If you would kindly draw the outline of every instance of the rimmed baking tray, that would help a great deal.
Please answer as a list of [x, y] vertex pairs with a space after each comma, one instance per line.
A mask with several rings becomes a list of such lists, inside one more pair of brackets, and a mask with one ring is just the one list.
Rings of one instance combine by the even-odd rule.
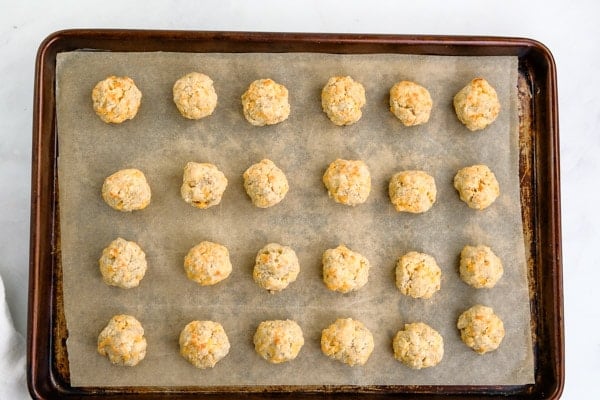
[[[225, 398], [234, 396], [255, 397], [286, 395], [305, 397], [318, 395], [373, 398], [397, 396], [429, 398], [487, 398], [511, 396], [529, 398], [557, 398], [561, 395], [564, 379], [564, 362], [560, 209], [560, 196], [557, 98], [555, 65], [550, 52], [541, 44], [532, 40], [515, 38], [320, 34], [104, 30], [70, 30], [53, 33], [40, 46], [36, 63], [33, 136], [28, 352], [28, 382], [31, 394], [36, 398], [93, 398], [116, 397], [151, 398], [189, 398], [201, 395]], [[68, 335], [63, 313], [57, 168], [58, 144], [56, 127], [55, 78], [57, 53], [82, 49], [100, 51], [238, 52], [312, 52], [354, 54], [383, 53], [462, 56], [517, 56], [519, 61], [519, 100], [521, 204], [527, 252], [535, 365], [535, 384], [515, 386], [344, 386], [340, 385], [320, 386], [146, 387], [71, 387], [66, 342]]]

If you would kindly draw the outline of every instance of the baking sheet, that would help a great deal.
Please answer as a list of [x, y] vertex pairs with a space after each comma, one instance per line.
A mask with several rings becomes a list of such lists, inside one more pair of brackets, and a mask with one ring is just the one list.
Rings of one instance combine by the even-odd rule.
[[[350, 385], [439, 384], [511, 385], [533, 383], [533, 362], [518, 180], [517, 57], [442, 57], [409, 55], [238, 54], [114, 53], [76, 52], [57, 55], [57, 103], [62, 257], [71, 385], [76, 386]], [[147, 358], [135, 368], [117, 368], [95, 353], [96, 337], [111, 316], [118, 313], [134, 314], [145, 327], [148, 344]], [[366, 366], [350, 368], [320, 354], [320, 331], [339, 317], [353, 317], [362, 320], [375, 335], [375, 350]], [[229, 355], [212, 370], [197, 370], [178, 355], [178, 332], [192, 319], [212, 319], [223, 323], [232, 345]], [[445, 342], [445, 357], [437, 367], [415, 372], [394, 360], [390, 340], [405, 322], [425, 321], [441, 333]], [[102, 248], [118, 236], [137, 241], [147, 253], [149, 269], [139, 288], [124, 290], [103, 285], [97, 264]], [[90, 92], [96, 82], [111, 74], [131, 76], [143, 93], [141, 110], [135, 119], [117, 126], [102, 123], [91, 108]], [[292, 111], [289, 120], [272, 127], [253, 127], [243, 119], [239, 97], [252, 80], [269, 76], [289, 88]], [[451, 104], [452, 96], [474, 76], [485, 76], [497, 90], [503, 108], [497, 121], [483, 132], [471, 133], [456, 120]], [[351, 209], [329, 200], [320, 179], [327, 165], [336, 158], [363, 159], [371, 169], [374, 187], [367, 203]], [[361, 291], [344, 295], [328, 291], [321, 280], [321, 253], [342, 243], [368, 257], [372, 265], [369, 282]], [[253, 352], [252, 335], [260, 320], [294, 318], [304, 330], [305, 344], [297, 360], [281, 365], [270, 365]], [[280, 294], [270, 294], [253, 283], [251, 275], [255, 253], [266, 243], [274, 241], [294, 247], [302, 265], [298, 280]], [[366, 86], [367, 100], [360, 123], [347, 127], [335, 127], [320, 110], [320, 90], [330, 76], [349, 74]], [[419, 215], [397, 214], [387, 198], [387, 183], [394, 171], [420, 168], [435, 176], [439, 199], [429, 212]], [[401, 295], [393, 283], [396, 258], [413, 249], [433, 255], [442, 269], [442, 289], [429, 300], [414, 300]], [[462, 344], [454, 323], [461, 312], [476, 303], [492, 306], [505, 323], [506, 336], [499, 350], [481, 357]], [[135, 167], [144, 171], [153, 190], [152, 204], [145, 210], [129, 214], [116, 212], [104, 204], [99, 194], [103, 179], [117, 169]], [[230, 180], [221, 205], [207, 210], [193, 209], [178, 196], [183, 166], [191, 161], [215, 163]], [[220, 100], [214, 115], [201, 121], [182, 119], [171, 100], [172, 82], [194, 69], [211, 75]], [[227, 280], [213, 287], [201, 287], [185, 278], [183, 259], [190, 247], [203, 240], [217, 241], [229, 247], [234, 271]], [[266, 210], [254, 208], [243, 190], [241, 173], [251, 164], [268, 157], [286, 172], [291, 189], [283, 203]], [[415, 80], [428, 88], [435, 102], [432, 117], [425, 126], [404, 128], [387, 109], [388, 89], [399, 79]], [[480, 213], [465, 207], [451, 185], [457, 169], [476, 163], [487, 163], [497, 175], [502, 193], [492, 207]], [[464, 244], [489, 244], [504, 262], [505, 275], [493, 290], [476, 290], [462, 283], [458, 275], [458, 256]]]

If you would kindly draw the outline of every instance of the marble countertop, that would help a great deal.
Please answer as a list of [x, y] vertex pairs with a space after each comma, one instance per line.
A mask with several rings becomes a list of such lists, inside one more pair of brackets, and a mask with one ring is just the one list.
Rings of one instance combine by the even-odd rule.
[[[86, 4], [74, 0], [9, 2], [0, 0], [0, 76], [4, 77], [0, 90], [0, 181], [4, 188], [0, 193], [0, 273], [6, 287], [8, 305], [18, 332], [26, 335], [27, 311], [32, 104], [35, 55], [40, 42], [53, 31], [71, 28], [129, 28], [301, 32], [486, 35], [528, 37], [541, 41], [552, 51], [557, 63], [559, 97], [563, 248], [567, 378], [563, 398], [568, 399], [594, 398], [599, 391], [596, 386], [600, 371], [600, 293], [595, 286], [600, 279], [600, 257], [596, 251], [600, 238], [600, 216], [595, 198], [599, 195], [600, 151], [600, 25], [597, 21], [600, 10], [600, 1], [494, 1], [487, 3], [465, 0], [449, 2], [423, 1], [410, 3], [391, 1], [255, 1], [249, 2], [228, 0], [196, 1], [120, 1], [108, 0]], [[21, 396], [28, 398], [26, 388], [22, 386]]]

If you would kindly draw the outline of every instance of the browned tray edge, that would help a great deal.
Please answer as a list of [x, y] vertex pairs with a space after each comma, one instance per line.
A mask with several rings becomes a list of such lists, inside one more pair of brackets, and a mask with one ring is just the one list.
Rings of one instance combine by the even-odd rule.
[[57, 211], [55, 166], [56, 156], [54, 85], [56, 56], [58, 52], [89, 48], [96, 50], [132, 51], [132, 42], [143, 40], [142, 47], [136, 46], [135, 51], [181, 51], [181, 42], [192, 42], [184, 51], [226, 51], [271, 52], [275, 43], [279, 51], [318, 51], [332, 53], [366, 53], [389, 52], [434, 55], [517, 55], [530, 73], [531, 82], [537, 83], [532, 102], [534, 112], [531, 129], [534, 136], [532, 146], [532, 176], [535, 198], [531, 215], [536, 240], [532, 252], [538, 264], [535, 275], [536, 283], [532, 288], [532, 312], [540, 317], [534, 333], [538, 345], [536, 350], [536, 384], [520, 386], [326, 386], [304, 387], [300, 393], [292, 387], [235, 387], [235, 394], [243, 394], [247, 397], [277, 396], [291, 393], [298, 397], [321, 395], [335, 396], [352, 393], [371, 398], [405, 395], [432, 398], [493, 398], [514, 394], [520, 397], [554, 399], [560, 397], [564, 384], [564, 346], [558, 121], [556, 69], [552, 54], [544, 45], [531, 39], [494, 37], [290, 33], [111, 30], [61, 30], [48, 36], [40, 45], [36, 59], [33, 122], [30, 248], [30, 268], [27, 342], [28, 384], [31, 396], [41, 399], [58, 398], [142, 396], [146, 398], [187, 397], [202, 393], [207, 396], [227, 397], [233, 395], [230, 388], [74, 388], [57, 373], [53, 357], [54, 286], [55, 262], [59, 250], [55, 217]]

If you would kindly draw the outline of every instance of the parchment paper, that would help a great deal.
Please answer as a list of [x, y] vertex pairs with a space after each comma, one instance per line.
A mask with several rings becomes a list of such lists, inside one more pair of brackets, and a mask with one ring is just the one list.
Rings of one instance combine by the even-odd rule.
[[[517, 57], [444, 57], [399, 55], [257, 54], [205, 54], [71, 52], [57, 56], [57, 103], [62, 256], [71, 384], [75, 386], [280, 385], [453, 384], [509, 385], [533, 383], [533, 364], [528, 293], [520, 208], [518, 170]], [[135, 368], [115, 367], [96, 352], [97, 335], [115, 313], [133, 314], [144, 325], [148, 347], [146, 358]], [[341, 316], [361, 319], [375, 335], [375, 349], [366, 366], [352, 368], [323, 356], [320, 350], [320, 331]], [[210, 370], [195, 369], [178, 354], [178, 334], [185, 324], [195, 319], [220, 321], [231, 342], [230, 354]], [[144, 95], [137, 118], [119, 125], [106, 125], [93, 113], [90, 96], [94, 84], [110, 75], [131, 76]], [[435, 367], [415, 372], [393, 359], [392, 338], [405, 323], [424, 321], [440, 332], [446, 345], [443, 361]], [[97, 263], [103, 248], [118, 236], [138, 242], [147, 253], [148, 272], [138, 288], [125, 290], [103, 284]], [[253, 127], [242, 117], [240, 97], [252, 80], [270, 77], [290, 89], [291, 114], [288, 120], [272, 127]], [[503, 108], [496, 122], [481, 133], [471, 133], [457, 119], [451, 106], [453, 95], [475, 76], [483, 76], [496, 88]], [[353, 208], [333, 203], [320, 180], [328, 164], [337, 158], [362, 159], [371, 167], [372, 191], [367, 203]], [[254, 352], [251, 337], [262, 319], [295, 319], [303, 329], [306, 342], [296, 361], [271, 366]], [[345, 295], [328, 291], [322, 281], [321, 253], [342, 243], [366, 256], [372, 265], [368, 284], [359, 291]], [[254, 284], [251, 275], [256, 252], [270, 241], [293, 246], [302, 265], [298, 280], [281, 293], [271, 294]], [[330, 75], [350, 75], [366, 87], [367, 101], [361, 121], [351, 127], [335, 127], [321, 110], [320, 92]], [[443, 272], [441, 290], [429, 300], [405, 298], [394, 285], [396, 259], [412, 249], [434, 255]], [[436, 178], [438, 200], [429, 212], [417, 216], [395, 212], [387, 196], [388, 179], [402, 169], [424, 169]], [[186, 204], [179, 196], [183, 166], [189, 161], [216, 163], [230, 181], [220, 206], [200, 211]], [[456, 321], [461, 312], [478, 302], [492, 307], [505, 323], [506, 335], [498, 351], [480, 356], [461, 343]], [[152, 189], [152, 202], [146, 210], [130, 213], [114, 212], [99, 196], [104, 178], [118, 169], [136, 167], [145, 173]], [[212, 77], [219, 97], [216, 112], [205, 120], [189, 121], [180, 116], [172, 101], [172, 84], [181, 76], [196, 69]], [[212, 287], [202, 287], [186, 278], [182, 260], [189, 249], [204, 239], [227, 245], [234, 268], [230, 278]], [[264, 157], [273, 160], [286, 174], [291, 188], [284, 201], [271, 209], [256, 209], [244, 193], [242, 171]], [[415, 80], [428, 88], [435, 103], [429, 123], [406, 129], [388, 110], [388, 90], [399, 79]], [[451, 181], [459, 168], [477, 163], [485, 163], [496, 173], [502, 195], [489, 209], [477, 213], [460, 201]], [[465, 244], [489, 244], [502, 260], [506, 271], [495, 289], [476, 290], [461, 282], [458, 272], [459, 252]]]

